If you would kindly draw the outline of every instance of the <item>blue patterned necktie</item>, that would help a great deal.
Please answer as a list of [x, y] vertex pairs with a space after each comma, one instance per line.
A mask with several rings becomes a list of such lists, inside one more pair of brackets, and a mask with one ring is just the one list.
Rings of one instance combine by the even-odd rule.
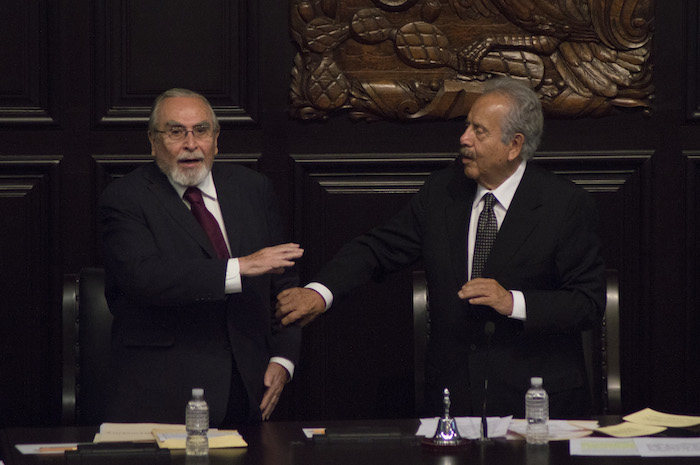
[[479, 216], [472, 265], [471, 279], [480, 278], [487, 259], [498, 230], [496, 218], [493, 209], [496, 200], [492, 193], [488, 193], [483, 196], [484, 203], [484, 207]]

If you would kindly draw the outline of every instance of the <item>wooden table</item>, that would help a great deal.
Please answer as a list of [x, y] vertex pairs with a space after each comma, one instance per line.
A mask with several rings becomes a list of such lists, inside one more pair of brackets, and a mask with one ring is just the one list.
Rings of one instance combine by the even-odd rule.
[[[569, 441], [553, 442], [543, 447], [528, 447], [524, 441], [493, 440], [487, 446], [475, 442], [467, 449], [447, 454], [442, 454], [426, 451], [415, 436], [420, 421], [412, 419], [364, 421], [269, 422], [259, 425], [246, 427], [239, 430], [248, 443], [248, 448], [211, 450], [209, 464], [246, 465], [453, 465], [461, 464], [480, 465], [588, 465], [619, 465], [632, 464], [655, 465], [700, 464], [700, 458], [585, 457], [569, 456]], [[0, 444], [2, 448], [2, 457], [6, 465], [59, 464], [65, 462], [62, 455], [46, 456], [22, 455], [16, 449], [14, 444], [91, 442], [97, 428], [91, 427], [20, 428], [12, 427], [0, 431]], [[348, 427], [359, 426], [373, 428], [393, 428], [401, 433], [401, 440], [319, 443], [305, 438], [302, 427]], [[186, 458], [183, 451], [172, 451], [170, 459], [171, 464], [186, 464]], [[120, 462], [110, 460], [109, 464]]]

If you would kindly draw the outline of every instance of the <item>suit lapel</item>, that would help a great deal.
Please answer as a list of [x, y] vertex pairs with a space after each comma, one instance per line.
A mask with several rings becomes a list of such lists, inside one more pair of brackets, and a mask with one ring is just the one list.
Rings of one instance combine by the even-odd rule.
[[467, 281], [467, 261], [468, 257], [467, 244], [468, 230], [471, 212], [471, 208], [476, 190], [476, 183], [470, 180], [460, 171], [453, 176], [448, 188], [452, 202], [447, 205], [445, 213], [448, 231], [448, 236], [450, 239], [450, 247], [453, 271], [460, 287]]
[[152, 192], [165, 211], [167, 211], [174, 219], [212, 258], [217, 256], [209, 239], [204, 231], [177, 193], [168, 180], [154, 162], [145, 173], [146, 180], [148, 181], [148, 187]]
[[511, 259], [519, 250], [527, 238], [541, 219], [537, 212], [542, 203], [542, 195], [537, 178], [536, 168], [529, 163], [512, 201], [505, 218], [497, 235], [484, 268], [484, 275], [493, 277], [498, 275]]
[[242, 233], [240, 219], [242, 216], [240, 212], [240, 207], [241, 203], [240, 199], [239, 184], [233, 179], [234, 173], [221, 167], [217, 167], [215, 163], [212, 173], [217, 193], [218, 200], [227, 234], [232, 256], [238, 256], [241, 252], [240, 247], [241, 235]]

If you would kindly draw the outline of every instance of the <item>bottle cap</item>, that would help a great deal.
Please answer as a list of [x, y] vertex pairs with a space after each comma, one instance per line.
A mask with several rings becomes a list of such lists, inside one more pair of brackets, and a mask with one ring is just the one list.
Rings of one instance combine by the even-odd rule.
[[196, 398], [202, 398], [204, 394], [204, 389], [202, 388], [193, 388], [192, 391], [192, 396]]
[[543, 381], [542, 377], [531, 377], [531, 385], [534, 386], [542, 386], [543, 382]]

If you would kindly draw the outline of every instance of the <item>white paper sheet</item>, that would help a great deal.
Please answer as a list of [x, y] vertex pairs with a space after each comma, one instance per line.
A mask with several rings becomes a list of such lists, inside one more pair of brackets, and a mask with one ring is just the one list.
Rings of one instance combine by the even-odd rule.
[[581, 439], [574, 439], [570, 440], [570, 455], [575, 456], [640, 456], [639, 452], [633, 438], [585, 438]]
[[24, 455], [33, 454], [49, 455], [52, 454], [63, 454], [67, 450], [73, 450], [77, 449], [78, 443], [53, 443], [51, 444], [18, 444], [15, 446], [18, 451]]
[[700, 457], [700, 438], [650, 438], [636, 438], [635, 442], [642, 457]]
[[676, 438], [654, 437], [646, 437], [642, 438], [590, 438], [570, 440], [570, 454], [585, 456], [631, 456], [654, 457], [700, 457], [700, 438]]

